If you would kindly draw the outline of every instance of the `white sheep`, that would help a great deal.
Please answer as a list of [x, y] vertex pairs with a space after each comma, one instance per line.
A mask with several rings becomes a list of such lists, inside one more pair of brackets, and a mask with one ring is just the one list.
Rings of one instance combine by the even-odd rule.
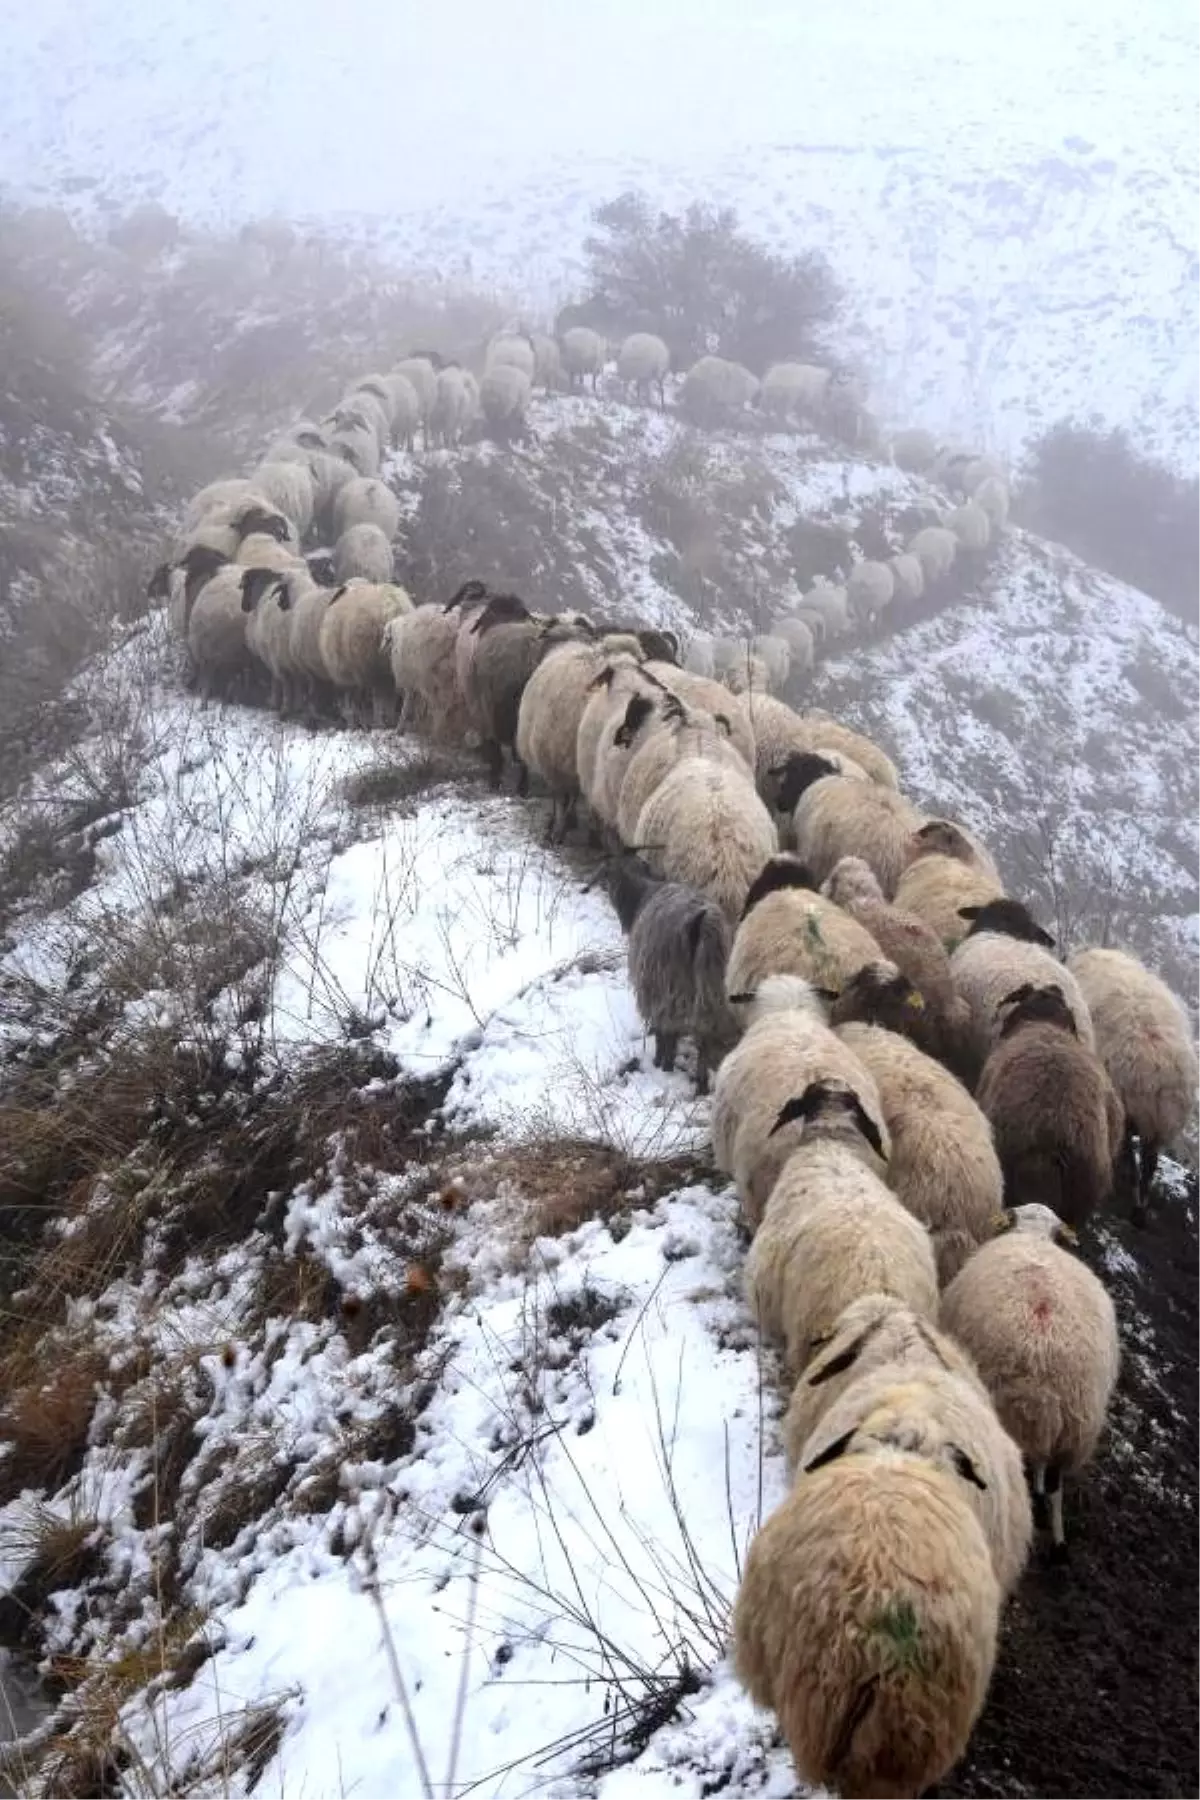
[[487, 590], [482, 582], [476, 581], [465, 583], [446, 605], [425, 605], [392, 620], [387, 627], [387, 645], [395, 686], [402, 699], [402, 722], [406, 727], [419, 725], [437, 739], [460, 742], [468, 735], [469, 719], [457, 678], [456, 653], [459, 628], [470, 624], [486, 604]]
[[799, 424], [803, 419], [816, 420], [822, 412], [830, 385], [830, 371], [815, 365], [791, 361], [771, 365], [763, 379], [760, 398], [761, 409], [769, 418], [782, 423]]
[[908, 428], [898, 432], [892, 436], [890, 448], [892, 460], [895, 466], [908, 473], [921, 474], [932, 468], [937, 456], [937, 441], [930, 432], [922, 428]]
[[502, 332], [489, 342], [485, 357], [485, 369], [495, 366], [506, 365], [519, 369], [527, 378], [532, 387], [537, 365], [536, 349], [532, 339], [528, 334], [517, 332]]
[[632, 384], [639, 399], [648, 399], [651, 388], [657, 391], [660, 406], [665, 406], [665, 380], [670, 368], [670, 350], [662, 339], [647, 331], [630, 334], [621, 344], [617, 359], [617, 375], [627, 388]]
[[923, 597], [925, 586], [925, 573], [919, 556], [907, 551], [890, 557], [888, 565], [893, 575], [895, 598], [901, 602], [915, 603]]
[[868, 930], [815, 890], [812, 876], [794, 857], [779, 854], [766, 863], [750, 887], [735, 934], [727, 972], [729, 995], [752, 995], [769, 976], [799, 975], [827, 992], [838, 993], [864, 966], [881, 961], [883, 953]]
[[783, 767], [791, 753], [814, 753], [839, 757], [842, 772], [852, 776], [859, 772], [876, 783], [894, 790], [898, 788], [898, 775], [893, 763], [871, 740], [819, 712], [800, 714], [776, 697], [755, 694], [747, 702], [755, 744], [756, 779], [764, 790], [770, 775], [783, 773]]
[[801, 611], [806, 614], [813, 614], [821, 620], [827, 638], [833, 638], [847, 634], [851, 628], [848, 593], [845, 586], [818, 581], [801, 596]]
[[691, 709], [708, 713], [718, 725], [724, 724], [734, 747], [742, 758], [748, 771], [753, 771], [755, 764], [754, 734], [750, 721], [749, 700], [733, 694], [721, 683], [680, 668], [676, 665], [651, 658], [644, 663], [644, 676], [676, 695]]
[[846, 590], [849, 612], [857, 623], [871, 625], [891, 602], [895, 592], [895, 579], [893, 571], [888, 564], [868, 559], [855, 564], [847, 580]]
[[680, 400], [683, 412], [700, 426], [729, 425], [738, 421], [757, 396], [759, 385], [757, 378], [742, 365], [711, 355], [702, 358], [689, 369], [684, 379]]
[[626, 844], [634, 844], [643, 807], [673, 767], [690, 758], [699, 757], [727, 765], [744, 774], [746, 768], [724, 729], [707, 715], [686, 709], [676, 696], [668, 695], [651, 707], [655, 716], [624, 767], [619, 784], [614, 820], [619, 838]]
[[306, 462], [268, 460], [259, 465], [251, 477], [255, 490], [288, 518], [295, 529], [297, 540], [303, 539], [312, 526], [316, 502], [316, 485], [311, 471]]
[[513, 364], [497, 363], [487, 367], [480, 388], [480, 405], [484, 417], [493, 434], [508, 438], [521, 435], [525, 428], [525, 411], [531, 397], [531, 383], [527, 374]]
[[907, 553], [916, 556], [921, 564], [926, 584], [931, 585], [945, 578], [953, 567], [958, 551], [958, 539], [953, 531], [942, 525], [930, 525], [918, 530], [906, 545]]
[[399, 500], [392, 490], [381, 480], [360, 477], [352, 480], [343, 486], [334, 503], [334, 518], [335, 532], [339, 536], [353, 526], [368, 523], [377, 526], [389, 542], [395, 535], [400, 523], [401, 512]]
[[597, 393], [607, 360], [607, 345], [605, 339], [597, 332], [585, 326], [576, 326], [566, 331], [561, 342], [562, 361], [571, 389], [582, 388], [584, 381], [590, 377], [593, 393]]
[[241, 566], [230, 561], [215, 571], [200, 588], [191, 605], [187, 623], [187, 649], [205, 699], [228, 694], [247, 670], [246, 617], [242, 605], [242, 580], [246, 570]]
[[969, 500], [948, 513], [943, 520], [943, 525], [953, 532], [962, 549], [969, 552], [979, 553], [987, 549], [991, 539], [991, 524], [988, 513], [973, 500]]
[[1001, 532], [1007, 523], [1010, 506], [1010, 496], [1007, 482], [1000, 475], [988, 474], [970, 491], [974, 505], [981, 509], [989, 519], [993, 536]]
[[692, 884], [722, 908], [731, 921], [737, 919], [756, 874], [779, 847], [775, 826], [754, 788], [750, 774], [704, 760], [688, 760], [676, 766], [647, 801], [637, 824], [637, 842], [652, 867], [667, 879]]
[[428, 426], [431, 443], [444, 448], [454, 447], [460, 443], [473, 415], [472, 397], [465, 378], [465, 372], [456, 365], [447, 365], [437, 373], [437, 391]]
[[791, 672], [792, 676], [810, 673], [815, 663], [816, 643], [812, 627], [804, 620], [793, 614], [779, 615], [770, 623], [768, 635], [782, 639], [788, 646], [791, 659]]
[[920, 852], [905, 868], [896, 887], [893, 902], [896, 908], [914, 914], [930, 927], [946, 951], [951, 953], [968, 933], [969, 921], [964, 915], [964, 909], [982, 906], [1003, 896], [1003, 889], [998, 879], [952, 855], [915, 846]]
[[367, 711], [373, 724], [386, 724], [393, 709], [395, 690], [383, 631], [391, 618], [412, 610], [411, 600], [400, 586], [352, 581], [332, 593], [320, 625], [320, 655], [328, 676], [349, 714], [367, 723]]
[[432, 361], [426, 356], [410, 356], [399, 361], [390, 373], [394, 376], [401, 376], [407, 381], [417, 397], [421, 424], [426, 425], [436, 400], [436, 370]]
[[892, 896], [906, 865], [910, 838], [923, 819], [917, 808], [900, 793], [871, 781], [860, 781], [841, 774], [832, 758], [817, 752], [793, 752], [784, 760], [775, 799], [781, 810], [791, 813], [796, 851], [820, 885], [843, 857], [856, 856], [868, 864], [887, 898]]
[[523, 690], [517, 721], [516, 750], [522, 764], [541, 779], [551, 793], [552, 805], [549, 834], [552, 841], [563, 835], [574, 825], [576, 801], [580, 792], [578, 746], [580, 724], [593, 696], [592, 685], [603, 669], [611, 664], [611, 655], [603, 646], [571, 641], [555, 647], [542, 660]]
[[1004, 897], [978, 906], [969, 905], [959, 909], [968, 926], [968, 934], [951, 954], [950, 969], [956, 992], [965, 1001], [968, 1015], [964, 1035], [965, 1049], [980, 1067], [999, 1038], [1003, 1027], [1002, 1003], [1018, 989], [1058, 986], [1073, 1018], [1078, 1038], [1090, 1051], [1095, 1049], [1095, 1036], [1087, 1004], [1077, 980], [1052, 953], [1054, 939], [1038, 926], [1022, 903]]
[[1089, 948], [1071, 955], [1066, 966], [1079, 985], [1092, 1020], [1097, 1051], [1124, 1109], [1128, 1133], [1140, 1141], [1136, 1160], [1131, 1140], [1126, 1147], [1126, 1158], [1134, 1167], [1140, 1207], [1145, 1205], [1156, 1174], [1160, 1151], [1178, 1139], [1194, 1109], [1200, 1075], [1190, 1022], [1182, 1003], [1158, 977], [1130, 954], [1115, 949]]
[[371, 426], [348, 425], [333, 428], [330, 433], [330, 448], [337, 455], [341, 456], [359, 476], [376, 477], [379, 473], [381, 462], [381, 446], [375, 431]]
[[1098, 1278], [1065, 1247], [1074, 1237], [1051, 1210], [1041, 1205], [1022, 1205], [1005, 1215], [1002, 1234], [977, 1251], [942, 1295], [941, 1324], [972, 1356], [1003, 1424], [1033, 1469], [1035, 1494], [1049, 1496], [1052, 1542], [1060, 1554], [1063, 1548], [1062, 1477], [1083, 1467], [1096, 1452], [1119, 1371], [1119, 1342], [1113, 1302]]
[[376, 583], [391, 583], [394, 575], [394, 563], [392, 547], [385, 532], [376, 523], [360, 522], [348, 526], [338, 537], [334, 547], [334, 570], [337, 583], [341, 585], [357, 577]]

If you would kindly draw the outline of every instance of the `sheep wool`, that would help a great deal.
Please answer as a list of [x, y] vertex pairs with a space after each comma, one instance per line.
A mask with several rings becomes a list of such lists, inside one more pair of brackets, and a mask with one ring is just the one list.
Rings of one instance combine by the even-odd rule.
[[779, 846], [775, 826], [754, 789], [750, 776], [707, 760], [692, 759], [676, 765], [647, 802], [637, 823], [637, 841], [654, 868], [664, 877], [694, 886], [720, 906], [732, 922], [739, 916], [754, 877]]
[[1032, 1519], [1021, 1452], [1001, 1424], [981, 1382], [932, 1365], [916, 1371], [886, 1365], [864, 1375], [835, 1401], [799, 1453], [800, 1467], [807, 1468], [844, 1455], [889, 1448], [915, 1452], [960, 1478], [963, 1492], [985, 1535], [1002, 1597], [1012, 1592], [1027, 1561], [1032, 1535]]
[[1003, 895], [998, 881], [950, 856], [939, 854], [922, 854], [905, 868], [896, 887], [893, 904], [897, 909], [920, 918], [936, 936], [947, 953], [952, 953], [965, 938], [970, 925], [960, 909], [982, 906]]
[[607, 343], [599, 333], [586, 327], [576, 326], [564, 333], [561, 344], [562, 362], [572, 388], [581, 387], [585, 379], [590, 378], [593, 392], [597, 392], [607, 359]]
[[1096, 1042], [1089, 1010], [1076, 978], [1052, 953], [1053, 940], [1035, 924], [1021, 904], [1000, 898], [978, 906], [970, 905], [958, 909], [967, 922], [968, 934], [951, 955], [950, 967], [955, 989], [966, 1005], [965, 1047], [968, 1055], [976, 1058], [980, 1066], [998, 1040], [1002, 1028], [1001, 1003], [1018, 989], [1057, 986], [1068, 1006], [1080, 1041], [1090, 1050]]
[[340, 536], [357, 524], [372, 524], [380, 530], [389, 543], [398, 530], [401, 514], [399, 499], [381, 480], [361, 477], [353, 479], [343, 486], [334, 503], [334, 520], [336, 532]]
[[385, 722], [395, 697], [389, 660], [384, 642], [384, 629], [390, 619], [412, 610], [411, 599], [400, 586], [355, 581], [333, 591], [320, 626], [319, 646], [321, 659], [331, 681], [351, 707], [361, 711], [368, 703], [375, 723]]
[[252, 479], [255, 490], [288, 518], [294, 528], [297, 540], [303, 539], [312, 525], [316, 502], [316, 489], [312, 473], [304, 462], [288, 461], [264, 461], [254, 472]]
[[382, 529], [374, 523], [364, 522], [351, 525], [340, 534], [334, 547], [334, 570], [337, 583], [343, 584], [355, 578], [380, 583], [391, 583], [394, 575], [394, 562], [391, 544]]
[[619, 782], [614, 824], [623, 843], [634, 843], [642, 808], [673, 767], [690, 758], [705, 758], [744, 774], [745, 766], [723, 729], [705, 715], [692, 715], [671, 697], [672, 712], [655, 708], [656, 718], [650, 730], [637, 743]]
[[241, 583], [245, 570], [237, 564], [228, 563], [218, 569], [200, 588], [191, 606], [187, 627], [188, 650], [203, 694], [207, 698], [225, 694], [247, 666], [246, 615], [243, 610]]
[[741, 757], [747, 770], [752, 771], [755, 765], [754, 735], [750, 720], [749, 701], [734, 695], [720, 683], [682, 669], [675, 664], [651, 657], [643, 664], [646, 676], [677, 696], [689, 708], [708, 713], [718, 725], [727, 728], [729, 739]]
[[735, 1670], [755, 1701], [776, 1711], [801, 1781], [851, 1799], [922, 1794], [959, 1762], [983, 1705], [995, 1659], [1000, 1596], [986, 1539], [957, 1479], [919, 1456], [892, 1452], [843, 1458], [803, 1476], [752, 1542], [735, 1604], [733, 1626]]
[[959, 541], [954, 531], [942, 525], [922, 527], [906, 544], [907, 553], [916, 556], [921, 564], [926, 584], [931, 585], [943, 579], [950, 573], [957, 555]]
[[796, 425], [805, 419], [814, 420], [820, 416], [830, 384], [830, 371], [812, 364], [784, 361], [771, 366], [764, 377], [761, 392], [761, 407], [766, 416], [776, 422]]
[[702, 358], [689, 369], [684, 379], [680, 402], [684, 412], [698, 424], [709, 427], [736, 422], [756, 397], [759, 387], [758, 379], [742, 365], [711, 355]]
[[791, 812], [797, 852], [820, 883], [843, 857], [856, 856], [868, 864], [886, 897], [893, 894], [906, 865], [910, 837], [921, 822], [921, 814], [902, 794], [874, 783], [853, 780], [839, 774], [834, 763], [816, 754], [794, 753], [786, 760], [777, 791], [778, 806]]
[[523, 428], [525, 410], [531, 396], [531, 381], [525, 371], [511, 364], [491, 364], [485, 371], [480, 389], [480, 404], [484, 418], [493, 431], [509, 435]]
[[670, 352], [665, 342], [654, 334], [639, 332], [626, 337], [619, 350], [617, 361], [617, 375], [626, 386], [633, 386], [639, 398], [648, 399], [651, 388], [657, 392], [660, 406], [665, 406], [665, 380], [670, 367]]
[[754, 992], [768, 976], [799, 975], [825, 991], [838, 994], [863, 966], [881, 961], [882, 951], [869, 930], [815, 890], [813, 879], [796, 859], [782, 854], [766, 863], [748, 892], [731, 951], [728, 973], [730, 994]]
[[1033, 1204], [1016, 1207], [1003, 1222], [1003, 1233], [976, 1252], [945, 1291], [941, 1311], [941, 1324], [972, 1356], [1003, 1424], [1034, 1470], [1035, 1493], [1048, 1495], [1054, 1545], [1063, 1545], [1062, 1476], [1079, 1470], [1095, 1455], [1119, 1371], [1119, 1342], [1113, 1302], [1099, 1279], [1063, 1245], [1071, 1240], [1061, 1221], [1044, 1206]]
[[865, 560], [856, 564], [849, 575], [846, 586], [847, 600], [851, 616], [860, 624], [873, 622], [892, 600], [895, 593], [895, 576], [889, 564], [877, 561]]
[[907, 551], [891, 557], [887, 563], [892, 573], [896, 601], [914, 603], [923, 597], [925, 586], [924, 570], [919, 556]]
[[991, 525], [988, 513], [974, 501], [967, 501], [947, 515], [944, 523], [954, 534], [963, 549], [972, 552], [981, 552], [988, 547], [991, 537]]

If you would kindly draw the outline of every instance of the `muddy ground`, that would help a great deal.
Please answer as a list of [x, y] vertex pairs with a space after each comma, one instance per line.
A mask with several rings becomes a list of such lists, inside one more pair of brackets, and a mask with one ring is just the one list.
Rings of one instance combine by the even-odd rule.
[[963, 1766], [938, 1789], [945, 1796], [1196, 1796], [1200, 1789], [1197, 1743], [1197, 1258], [1195, 1182], [1186, 1193], [1161, 1200], [1145, 1230], [1110, 1218], [1105, 1227], [1138, 1267], [1115, 1266], [1094, 1237], [1084, 1252], [1114, 1294], [1122, 1331], [1123, 1369], [1108, 1436], [1096, 1465], [1064, 1494], [1070, 1558], [1065, 1568], [1037, 1555], [1006, 1612], [1000, 1656], [988, 1703]]

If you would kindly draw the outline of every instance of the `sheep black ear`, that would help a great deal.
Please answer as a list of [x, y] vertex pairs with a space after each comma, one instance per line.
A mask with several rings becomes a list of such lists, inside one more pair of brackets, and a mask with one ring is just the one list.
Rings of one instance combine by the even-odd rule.
[[604, 688], [611, 687], [615, 672], [612, 665], [607, 665], [589, 682], [587, 690], [589, 693]]
[[755, 993], [752, 991], [745, 991], [727, 995], [727, 999], [730, 1004], [750, 1004], [755, 998]]
[[815, 987], [812, 991], [827, 1005], [832, 1005], [840, 996], [838, 991], [822, 987]]
[[732, 726], [728, 717], [724, 713], [719, 713], [714, 716], [714, 721], [718, 727], [722, 729], [727, 737], [732, 737]]
[[849, 1110], [857, 1128], [882, 1162], [887, 1160], [880, 1132], [856, 1095], [849, 1095]]
[[629, 700], [623, 720], [614, 735], [613, 742], [617, 748], [629, 748], [637, 732], [654, 710], [654, 704], [643, 694], [634, 694]]
[[950, 1457], [956, 1471], [961, 1477], [982, 1491], [987, 1491], [988, 1483], [982, 1478], [972, 1458], [958, 1446], [951, 1444], [949, 1447]]
[[959, 917], [969, 922], [974, 922], [979, 916], [982, 910], [982, 906], [971, 904], [973, 905], [962, 906], [957, 909]]
[[772, 1136], [791, 1123], [816, 1116], [824, 1102], [830, 1098], [832, 1091], [828, 1084], [821, 1082], [810, 1083], [801, 1095], [791, 1097], [780, 1111], [768, 1136]]
[[343, 597], [349, 589], [349, 583], [345, 583], [336, 588], [330, 597], [328, 605], [330, 607]]
[[1030, 983], [1023, 983], [1005, 995], [998, 1004], [1002, 1007], [1019, 1004], [1028, 998], [1035, 990], [1034, 985]]
[[781, 854], [768, 860], [748, 890], [740, 918], [745, 920], [757, 904], [773, 891], [787, 888], [814, 889], [816, 884], [811, 872], [795, 858]]
[[847, 1452], [856, 1434], [855, 1427], [832, 1442], [815, 1457], [804, 1465], [803, 1472], [808, 1473], [820, 1468], [838, 1459]]
[[790, 813], [810, 786], [819, 780], [839, 773], [838, 765], [829, 758], [815, 752], [793, 752], [786, 760], [782, 768], [779, 791], [776, 797], [779, 808]]
[[814, 1387], [821, 1385], [851, 1367], [858, 1359], [867, 1343], [882, 1327], [883, 1320], [879, 1319], [873, 1322], [844, 1350], [830, 1360], [808, 1378], [807, 1386]]
[[165, 598], [169, 593], [171, 568], [169, 563], [163, 562], [158, 565], [153, 572], [147, 585], [146, 592], [148, 598]]
[[1033, 941], [1052, 951], [1056, 950], [1056, 940], [1054, 936], [1035, 924], [1032, 928], [1032, 941]]

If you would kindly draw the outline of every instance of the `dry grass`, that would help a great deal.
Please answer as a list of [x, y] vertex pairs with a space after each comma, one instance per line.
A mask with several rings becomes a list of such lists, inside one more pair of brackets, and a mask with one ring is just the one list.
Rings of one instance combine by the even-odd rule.
[[448, 751], [426, 749], [413, 756], [384, 757], [347, 777], [343, 784], [343, 792], [348, 803], [355, 808], [384, 807], [403, 816], [412, 810], [411, 802], [436, 787], [453, 782], [460, 788], [465, 778], [477, 775], [477, 771], [461, 757]]
[[[88, 1338], [69, 1342], [47, 1341], [18, 1345], [19, 1353], [28, 1353], [27, 1376], [18, 1386], [7, 1386], [8, 1364], [0, 1364], [0, 1390], [7, 1392], [0, 1418], [0, 1438], [8, 1445], [8, 1453], [0, 1464], [0, 1503], [6, 1503], [27, 1487], [54, 1491], [76, 1471], [82, 1461], [99, 1392], [109, 1377], [108, 1363]], [[26, 1355], [18, 1354], [18, 1368]]]

